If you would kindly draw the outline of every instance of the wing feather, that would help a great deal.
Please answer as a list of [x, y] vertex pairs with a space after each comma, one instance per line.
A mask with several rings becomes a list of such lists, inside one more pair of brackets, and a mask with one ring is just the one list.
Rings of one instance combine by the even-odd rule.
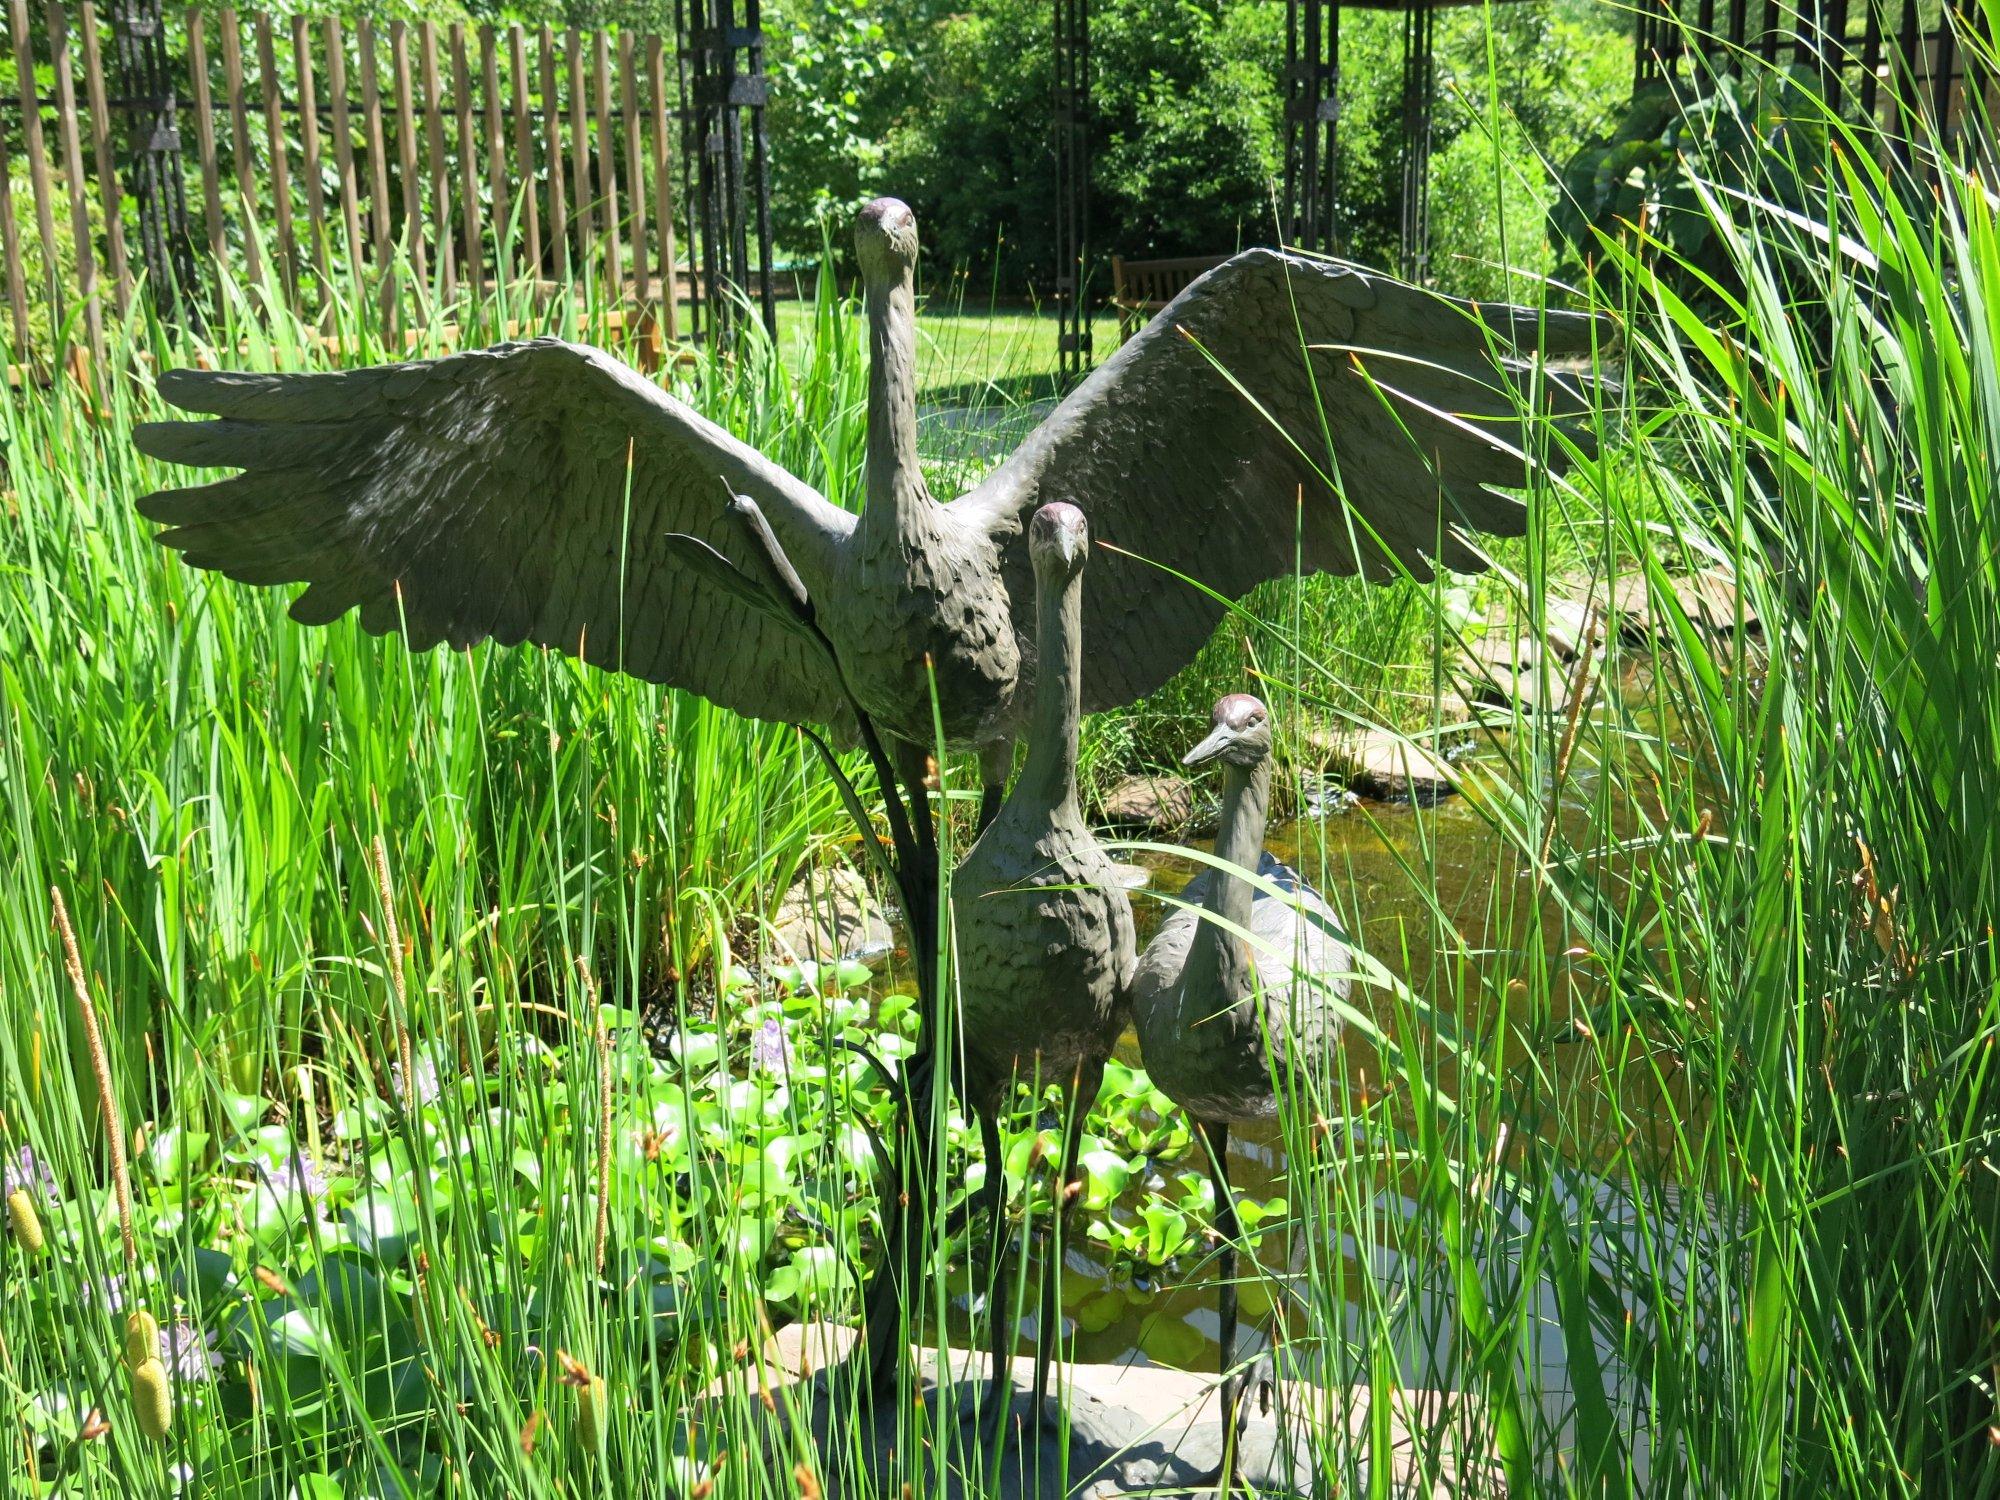
[[752, 716], [791, 722], [828, 719], [840, 695], [819, 653], [689, 562], [670, 536], [693, 535], [739, 566], [746, 549], [725, 508], [728, 488], [755, 497], [809, 587], [830, 586], [853, 518], [605, 353], [555, 340], [535, 340], [436, 360], [333, 373], [265, 374], [179, 370], [162, 375], [158, 389], [168, 402], [213, 420], [143, 424], [134, 434], [141, 451], [176, 464], [244, 471], [231, 478], [156, 492], [138, 502], [143, 514], [168, 526], [158, 537], [194, 565], [255, 585], [307, 584], [290, 608], [300, 623], [326, 625], [353, 610], [370, 633], [403, 632], [412, 648], [532, 642], [649, 680], [685, 688]]
[[1390, 577], [1404, 568], [1427, 578], [1434, 564], [1469, 572], [1485, 565], [1466, 534], [1518, 535], [1526, 525], [1522, 503], [1506, 492], [1530, 481], [1528, 391], [1538, 387], [1574, 409], [1577, 381], [1546, 381], [1550, 361], [1586, 354], [1604, 331], [1588, 317], [1455, 301], [1340, 262], [1253, 249], [1208, 272], [1091, 376], [983, 483], [956, 503], [998, 543], [1018, 628], [1031, 634], [1033, 590], [1024, 523], [1038, 505], [1063, 499], [1084, 509], [1096, 538], [1136, 557], [1107, 553], [1094, 562], [1085, 599], [1085, 709], [1113, 708], [1154, 689], [1195, 656], [1222, 617], [1221, 605], [1159, 573], [1158, 563], [1231, 598], [1296, 569]]

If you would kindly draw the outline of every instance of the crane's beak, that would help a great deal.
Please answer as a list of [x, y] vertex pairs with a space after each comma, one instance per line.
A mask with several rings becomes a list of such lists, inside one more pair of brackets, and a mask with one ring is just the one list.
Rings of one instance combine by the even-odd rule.
[[1184, 767], [1193, 767], [1205, 764], [1218, 756], [1233, 743], [1236, 737], [1235, 731], [1223, 724], [1217, 724], [1207, 736], [1185, 755], [1182, 763]]

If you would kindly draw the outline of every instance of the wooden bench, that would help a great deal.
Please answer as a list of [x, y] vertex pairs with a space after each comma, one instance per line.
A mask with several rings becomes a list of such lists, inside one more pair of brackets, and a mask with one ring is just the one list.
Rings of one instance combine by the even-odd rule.
[[1121, 342], [1126, 341], [1200, 275], [1224, 263], [1228, 256], [1216, 256], [1137, 260], [1112, 257], [1113, 286], [1112, 302], [1118, 313]]

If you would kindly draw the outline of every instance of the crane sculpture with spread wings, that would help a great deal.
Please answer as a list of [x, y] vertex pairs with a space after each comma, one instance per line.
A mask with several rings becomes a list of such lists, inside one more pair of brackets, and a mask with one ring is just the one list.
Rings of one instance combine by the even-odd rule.
[[751, 561], [725, 506], [732, 491], [755, 500], [809, 592], [861, 706], [910, 755], [933, 742], [932, 678], [947, 742], [981, 751], [986, 816], [996, 808], [1033, 696], [1035, 591], [1025, 523], [1045, 503], [1074, 504], [1112, 551], [1098, 561], [1085, 607], [1084, 711], [1126, 704], [1165, 682], [1211, 636], [1224, 607], [1162, 566], [1229, 598], [1291, 572], [1479, 569], [1470, 533], [1518, 534], [1531, 461], [1526, 416], [1554, 390], [1547, 362], [1588, 351], [1593, 329], [1584, 318], [1457, 302], [1340, 262], [1251, 249], [1203, 276], [1066, 398], [1002, 465], [950, 504], [930, 495], [918, 461], [914, 215], [887, 198], [863, 209], [856, 230], [871, 348], [864, 510], [847, 512], [607, 354], [550, 338], [352, 372], [293, 374], [169, 371], [158, 383], [166, 401], [214, 420], [142, 424], [134, 439], [143, 452], [178, 463], [243, 470], [217, 483], [153, 493], [138, 504], [189, 563], [253, 585], [307, 584], [290, 609], [295, 620], [324, 625], [355, 609], [368, 632], [403, 632], [411, 647], [532, 642], [778, 722], [839, 724], [848, 710], [827, 657], [714, 583], [671, 538], [694, 535], [740, 566]]

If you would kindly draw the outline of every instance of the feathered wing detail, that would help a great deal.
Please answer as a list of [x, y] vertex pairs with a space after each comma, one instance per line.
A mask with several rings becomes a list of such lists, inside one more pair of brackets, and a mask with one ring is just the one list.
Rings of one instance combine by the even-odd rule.
[[853, 518], [608, 355], [557, 340], [535, 340], [442, 359], [334, 373], [258, 375], [178, 370], [161, 377], [160, 393], [175, 405], [219, 420], [143, 424], [134, 436], [142, 451], [176, 463], [242, 469], [234, 479], [145, 496], [139, 510], [170, 527], [158, 537], [193, 564], [251, 584], [307, 583], [290, 611], [301, 623], [326, 624], [356, 608], [371, 633], [404, 632], [412, 648], [529, 641], [651, 681], [681, 687], [751, 716], [790, 722], [835, 718], [840, 695], [829, 664], [815, 648], [693, 566], [675, 535], [694, 536], [740, 567], [748, 560], [745, 539], [725, 508], [732, 489], [756, 499], [808, 585], [829, 584]]
[[[1095, 558], [1085, 604], [1085, 710], [1120, 706], [1156, 688], [1194, 656], [1221, 619], [1221, 606], [1148, 564], [1164, 565], [1234, 599], [1265, 579], [1303, 570], [1390, 576], [1398, 562], [1425, 578], [1433, 561], [1463, 572], [1484, 566], [1460, 533], [1520, 534], [1524, 508], [1501, 490], [1528, 482], [1520, 408], [1534, 364], [1514, 351], [1535, 348], [1547, 362], [1589, 353], [1593, 327], [1586, 317], [1460, 302], [1339, 262], [1252, 249], [1204, 275], [1081, 385], [998, 470], [957, 503], [998, 542], [1019, 629], [1030, 638], [1033, 594], [1024, 523], [1039, 505], [1063, 499], [1086, 511], [1094, 538], [1147, 561], [1106, 553]], [[1573, 410], [1575, 376], [1542, 385]]]

